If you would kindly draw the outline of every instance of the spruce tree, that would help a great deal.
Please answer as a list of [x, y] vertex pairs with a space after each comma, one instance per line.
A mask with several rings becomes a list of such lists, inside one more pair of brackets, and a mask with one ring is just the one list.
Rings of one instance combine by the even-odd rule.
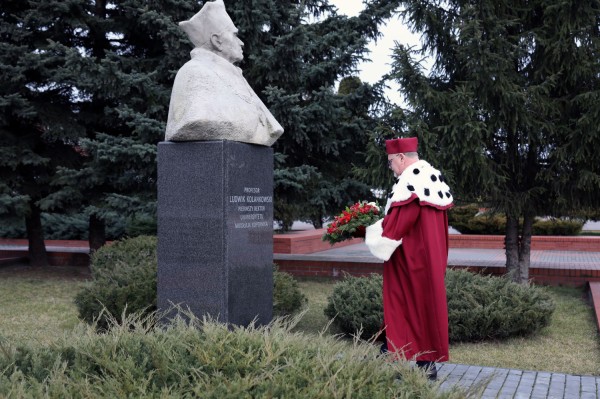
[[81, 194], [68, 204], [74, 209], [81, 208], [89, 215], [90, 225], [89, 233], [90, 247], [93, 251], [105, 243], [105, 221], [107, 216], [117, 214], [124, 218], [147, 220], [155, 218], [156, 198], [156, 145], [164, 136], [171, 86], [177, 69], [189, 58], [189, 44], [176, 22], [186, 19], [197, 11], [197, 2], [186, 0], [152, 1], [132, 0], [118, 2], [106, 1], [85, 2], [89, 10], [84, 37], [85, 56], [75, 66], [80, 97], [78, 119], [87, 132], [79, 143], [85, 156], [77, 167], [61, 169], [58, 184], [76, 187]]
[[[463, 201], [481, 201], [494, 209], [505, 213], [507, 218], [506, 241], [507, 270], [516, 282], [528, 281], [532, 224], [536, 216], [571, 215], [587, 209], [598, 209], [600, 203], [600, 127], [600, 2], [537, 0], [527, 2], [486, 0], [475, 2], [452, 0], [441, 3], [427, 0], [403, 0], [405, 18], [413, 30], [422, 34], [423, 49], [415, 49], [400, 45], [395, 49], [392, 76], [400, 84], [410, 109], [401, 119], [420, 139], [424, 155], [434, 161], [446, 171], [457, 198]], [[426, 54], [433, 55], [434, 64], [430, 73], [425, 72], [418, 59]]]
[[81, 45], [76, 34], [81, 25], [82, 10], [75, 1], [28, 1], [8, 0], [3, 2], [0, 12], [0, 83], [0, 182], [0, 213], [5, 221], [15, 217], [24, 217], [29, 244], [30, 264], [37, 266], [47, 266], [47, 258], [40, 216], [43, 210], [60, 210], [60, 198], [71, 195], [73, 191], [70, 187], [57, 187], [50, 184], [54, 178], [59, 167], [73, 165], [80, 156], [75, 145], [82, 130], [73, 116], [74, 108], [73, 101], [75, 86], [67, 64], [78, 57], [77, 47]]
[[360, 199], [368, 199], [371, 194], [368, 186], [358, 180], [352, 173], [352, 167], [364, 165], [364, 150], [368, 141], [368, 132], [376, 126], [376, 118], [372, 111], [383, 98], [380, 88], [360, 82], [352, 91], [339, 93], [334, 88], [340, 79], [354, 75], [359, 62], [367, 58], [367, 42], [378, 37], [380, 24], [395, 11], [397, 1], [369, 1], [360, 15], [350, 18], [337, 14], [334, 7], [322, 0], [296, 1], [261, 0], [250, 3], [243, 1], [228, 2], [227, 7], [240, 31], [239, 35], [245, 43], [244, 50], [246, 56], [242, 68], [249, 82], [285, 129], [283, 136], [273, 145], [276, 155], [275, 186], [275, 216], [285, 231], [297, 219], [311, 221], [316, 227], [320, 227], [324, 217], [338, 213], [343, 206]]

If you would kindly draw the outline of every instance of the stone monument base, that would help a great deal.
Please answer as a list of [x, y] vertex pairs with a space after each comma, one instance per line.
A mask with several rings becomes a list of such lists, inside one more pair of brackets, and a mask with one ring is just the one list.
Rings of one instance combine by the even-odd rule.
[[158, 146], [158, 309], [167, 311], [173, 303], [189, 310], [198, 317], [209, 315], [223, 322], [246, 326], [256, 319], [258, 324], [266, 324], [272, 319], [273, 271], [273, 150], [269, 147], [223, 140], [196, 142], [161, 142]]

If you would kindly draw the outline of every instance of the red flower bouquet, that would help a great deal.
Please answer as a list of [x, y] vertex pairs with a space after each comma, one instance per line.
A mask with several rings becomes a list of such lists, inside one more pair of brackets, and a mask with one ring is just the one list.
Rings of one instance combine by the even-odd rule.
[[348, 207], [339, 215], [334, 217], [334, 221], [328, 226], [327, 231], [322, 237], [322, 241], [328, 241], [331, 245], [353, 238], [365, 236], [366, 228], [379, 220], [382, 216], [382, 212], [377, 203], [362, 201]]

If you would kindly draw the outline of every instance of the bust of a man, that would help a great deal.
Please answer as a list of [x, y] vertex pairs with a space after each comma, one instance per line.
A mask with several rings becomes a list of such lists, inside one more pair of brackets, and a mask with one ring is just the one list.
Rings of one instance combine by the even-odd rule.
[[223, 0], [205, 3], [200, 11], [189, 20], [178, 23], [196, 47], [191, 52], [191, 59], [177, 72], [172, 91], [165, 139], [173, 141], [189, 141], [222, 139], [270, 146], [283, 134], [283, 129], [243, 77], [241, 69], [234, 64], [243, 60], [242, 42], [237, 36], [238, 31], [226, 11]]

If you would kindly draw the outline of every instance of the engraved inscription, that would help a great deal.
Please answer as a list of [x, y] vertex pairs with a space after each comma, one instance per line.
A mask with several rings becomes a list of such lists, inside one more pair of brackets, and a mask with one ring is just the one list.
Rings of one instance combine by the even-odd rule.
[[272, 203], [272, 196], [261, 195], [261, 191], [259, 187], [244, 187], [243, 191], [243, 195], [233, 195], [229, 196], [229, 202], [232, 204], [237, 204], [238, 219], [234, 223], [235, 229], [269, 227], [270, 223], [267, 221], [265, 216], [266, 206], [260, 204]]

